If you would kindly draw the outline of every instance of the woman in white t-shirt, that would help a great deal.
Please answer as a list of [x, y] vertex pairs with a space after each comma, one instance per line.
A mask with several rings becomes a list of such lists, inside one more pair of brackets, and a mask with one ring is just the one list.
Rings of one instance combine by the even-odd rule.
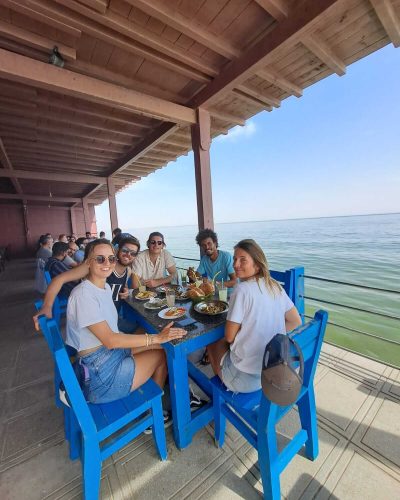
[[284, 334], [301, 325], [301, 318], [296, 308], [280, 285], [271, 278], [266, 258], [260, 246], [253, 239], [246, 239], [239, 242], [234, 248], [234, 270], [240, 281], [236, 286], [230, 300], [229, 310], [226, 323], [224, 338], [208, 347], [210, 361], [215, 374], [219, 376], [229, 390], [236, 392], [252, 392], [261, 388], [261, 378], [262, 360], [265, 348], [268, 342], [278, 333]]
[[87, 279], [73, 289], [69, 298], [67, 309], [67, 332], [66, 343], [77, 350], [80, 361], [87, 369], [88, 375], [84, 390], [86, 398], [93, 403], [104, 403], [125, 397], [144, 383], [151, 377], [160, 387], [164, 387], [167, 371], [165, 354], [160, 344], [183, 337], [186, 333], [184, 329], [171, 327], [173, 322], [169, 323], [159, 334], [151, 335], [146, 333], [132, 335], [120, 333], [118, 329], [118, 314], [113, 302], [111, 287], [106, 282], [107, 277], [111, 275], [116, 265], [116, 258], [113, 246], [106, 240], [99, 239], [91, 242], [85, 247], [85, 261], [90, 269]]

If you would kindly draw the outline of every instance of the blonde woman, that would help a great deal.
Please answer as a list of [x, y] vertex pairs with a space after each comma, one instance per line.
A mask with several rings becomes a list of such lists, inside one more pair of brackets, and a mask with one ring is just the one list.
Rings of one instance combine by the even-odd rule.
[[240, 281], [236, 286], [231, 298], [225, 329], [225, 334], [224, 338], [208, 347], [209, 358], [215, 374], [219, 376], [227, 388], [234, 392], [252, 392], [261, 388], [261, 378], [262, 358], [266, 344], [278, 333], [285, 333], [292, 330], [301, 324], [301, 318], [296, 308], [280, 285], [271, 278], [266, 258], [260, 246], [253, 239], [246, 239], [239, 242], [234, 248], [234, 270]]
[[113, 302], [112, 290], [106, 281], [115, 268], [116, 260], [113, 247], [108, 240], [99, 239], [91, 242], [85, 247], [85, 261], [89, 269], [88, 278], [74, 288], [69, 298], [67, 309], [67, 332], [66, 343], [76, 349], [81, 363], [87, 368], [89, 375], [88, 385], [85, 389], [85, 396], [91, 403], [104, 403], [125, 397], [144, 383], [151, 377], [160, 387], [164, 387], [167, 371], [165, 354], [160, 344], [183, 337], [186, 333], [182, 328], [172, 328], [172, 321], [159, 334], [153, 335], [146, 334], [129, 335], [118, 332], [118, 314]]

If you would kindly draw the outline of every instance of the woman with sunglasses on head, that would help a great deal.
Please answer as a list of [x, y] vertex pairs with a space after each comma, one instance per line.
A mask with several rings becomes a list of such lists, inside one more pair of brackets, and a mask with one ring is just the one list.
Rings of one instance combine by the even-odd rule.
[[152, 232], [149, 236], [147, 244], [148, 249], [140, 253], [136, 259], [132, 267], [134, 277], [133, 282], [134, 289], [140, 285], [139, 280], [149, 287], [156, 287], [161, 285], [170, 283], [173, 279], [176, 273], [176, 264], [173, 257], [165, 248], [165, 243], [163, 234], [159, 232]]
[[[117, 259], [114, 267], [111, 273], [107, 278], [107, 283], [111, 286], [113, 302], [119, 314], [121, 307], [121, 299], [127, 299], [129, 294], [128, 281], [132, 273], [131, 267], [140, 249], [140, 244], [136, 237], [131, 236], [120, 241], [121, 245], [117, 252]], [[62, 273], [52, 280], [46, 292], [44, 300], [44, 304], [40, 313], [50, 317], [52, 308], [55, 298], [64, 284], [73, 281], [78, 281], [85, 278], [89, 272], [88, 265], [85, 262], [70, 271]], [[119, 318], [119, 330], [127, 333], [131, 333], [137, 328], [137, 324], [129, 322], [122, 318]], [[34, 318], [38, 317], [39, 313]]]
[[260, 246], [253, 239], [246, 239], [239, 242], [234, 248], [234, 271], [240, 282], [236, 285], [230, 300], [224, 338], [208, 346], [208, 353], [214, 373], [219, 376], [227, 388], [234, 392], [252, 392], [261, 388], [261, 378], [262, 360], [265, 348], [268, 342], [278, 333], [284, 334], [301, 325], [301, 318], [296, 308], [279, 283], [271, 278], [266, 257]]
[[166, 357], [161, 344], [176, 339], [182, 338], [186, 333], [183, 329], [171, 327], [173, 323], [169, 323], [158, 335], [141, 334], [132, 336], [120, 333], [118, 329], [118, 315], [113, 303], [112, 292], [107, 280], [116, 267], [116, 258], [113, 247], [108, 240], [98, 239], [89, 243], [85, 249], [85, 263], [88, 268], [87, 279], [74, 288], [70, 296], [67, 309], [67, 330], [66, 343], [77, 350], [80, 361], [88, 370], [87, 382], [84, 389], [87, 400], [93, 403], [105, 403], [125, 397], [146, 382], [151, 377], [162, 389], [167, 375]]

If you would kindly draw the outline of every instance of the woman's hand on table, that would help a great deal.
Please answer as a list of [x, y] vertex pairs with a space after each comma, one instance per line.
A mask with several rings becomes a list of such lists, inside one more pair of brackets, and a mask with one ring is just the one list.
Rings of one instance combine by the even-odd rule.
[[43, 306], [36, 315], [33, 316], [33, 320], [36, 332], [40, 330], [39, 321], [39, 316], [44, 315], [48, 318], [51, 319], [52, 317], [52, 307], [50, 306], [43, 305]]
[[148, 279], [150, 280], [145, 280], [144, 283], [147, 286], [145, 287], [154, 288], [158, 286], [159, 286], [159, 284], [158, 280], [154, 279]]
[[172, 326], [174, 322], [172, 320], [170, 323], [163, 328], [159, 334], [155, 335], [154, 336], [155, 343], [163, 344], [172, 340], [174, 340], [182, 338], [187, 334], [186, 330], [185, 330], [181, 328], [173, 328]]

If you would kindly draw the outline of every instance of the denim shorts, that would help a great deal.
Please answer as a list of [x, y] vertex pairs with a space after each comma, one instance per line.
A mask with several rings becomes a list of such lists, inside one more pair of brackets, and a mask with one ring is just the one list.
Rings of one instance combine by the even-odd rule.
[[221, 378], [226, 387], [231, 391], [237, 393], [249, 393], [261, 389], [261, 366], [259, 375], [250, 374], [239, 370], [233, 365], [229, 349], [221, 360]]
[[135, 370], [135, 362], [130, 349], [112, 349], [110, 350], [102, 345], [99, 349], [80, 358], [80, 363], [86, 367], [86, 378], [83, 389], [86, 399], [92, 403], [105, 403], [126, 397], [131, 391]]

